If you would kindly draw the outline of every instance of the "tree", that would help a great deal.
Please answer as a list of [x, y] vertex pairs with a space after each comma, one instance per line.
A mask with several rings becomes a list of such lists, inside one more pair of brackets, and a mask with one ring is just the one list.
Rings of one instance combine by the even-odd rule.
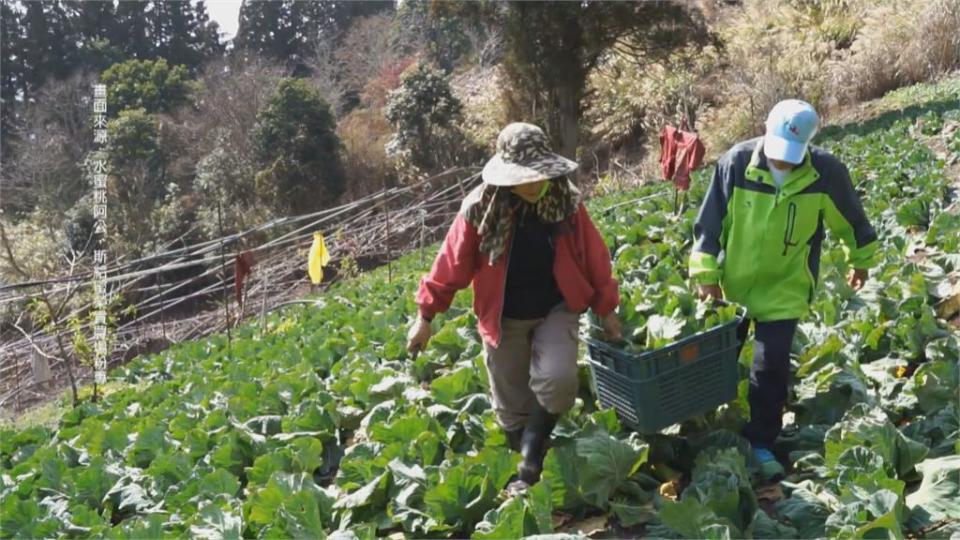
[[112, 66], [101, 74], [101, 82], [107, 86], [107, 98], [108, 110], [114, 118], [119, 112], [128, 109], [144, 108], [147, 113], [168, 112], [186, 102], [191, 88], [186, 68], [182, 66], [170, 66], [164, 58], [156, 60], [133, 60]]
[[[165, 184], [165, 169], [167, 158], [161, 148], [157, 119], [142, 108], [122, 110], [116, 119], [108, 123], [108, 143], [106, 149], [111, 177], [115, 179], [110, 194], [117, 202], [121, 216], [115, 223], [123, 223], [126, 228], [137, 229], [143, 221], [145, 216], [149, 216], [155, 202], [163, 197]], [[136, 240], [135, 234], [127, 237]]]
[[429, 169], [437, 167], [443, 158], [444, 140], [449, 138], [462, 111], [462, 104], [453, 94], [448, 81], [442, 71], [422, 62], [410, 67], [402, 78], [401, 86], [388, 94], [388, 102], [384, 112], [387, 119], [397, 131], [388, 146], [388, 153], [396, 154], [405, 151], [409, 151], [415, 165]]
[[156, 48], [151, 41], [148, 29], [148, 11], [150, 7], [149, 2], [130, 2], [122, 1], [117, 4], [116, 15], [117, 19], [116, 30], [116, 43], [122, 48], [125, 58], [145, 60], [154, 58]]
[[240, 25], [234, 43], [241, 54], [255, 54], [292, 63], [289, 70], [299, 76], [309, 75], [308, 66], [303, 62], [312, 52], [318, 40], [327, 40], [337, 46], [355, 19], [379, 13], [392, 8], [393, 2], [382, 0], [366, 1], [333, 0], [308, 2], [293, 0], [244, 0], [240, 13]]
[[413, 54], [421, 50], [425, 52], [428, 59], [446, 72], [450, 72], [462, 58], [469, 53], [471, 44], [467, 34], [467, 30], [477, 30], [480, 25], [475, 25], [471, 19], [447, 13], [443, 10], [431, 8], [430, 0], [404, 0], [398, 9], [394, 19], [401, 40], [398, 44], [403, 52], [407, 55]]
[[118, 20], [113, 2], [87, 2], [75, 0], [71, 0], [64, 3], [71, 25], [79, 40], [78, 45], [78, 61], [75, 67], [81, 71], [101, 71], [114, 63], [124, 60], [117, 27]]
[[[343, 38], [340, 47], [335, 51], [334, 56], [340, 67], [340, 77], [354, 101], [360, 98], [368, 85], [383, 75], [385, 69], [399, 60], [402, 52], [398, 46], [398, 37], [393, 19], [386, 15], [381, 14], [358, 19], [350, 28]], [[364, 99], [368, 104], [371, 100]]]
[[74, 33], [63, 4], [59, 1], [51, 2], [26, 2], [26, 11], [22, 19], [24, 25], [22, 46], [25, 99], [50, 79], [61, 79], [66, 77], [76, 66], [78, 36]]
[[16, 109], [17, 95], [24, 93], [25, 77], [23, 54], [24, 38], [22, 32], [22, 15], [9, 4], [3, 1], [0, 5], [0, 58], [0, 111], [0, 131], [4, 136], [0, 138], [0, 156], [8, 157], [12, 140], [10, 134], [16, 123]]
[[90, 46], [92, 42], [99, 40], [113, 40], [117, 38], [115, 34], [117, 21], [114, 3], [106, 1], [94, 2], [87, 2], [76, 0], [70, 0], [63, 2], [73, 29], [80, 38], [79, 48], [83, 49]]
[[434, 5], [434, 9], [497, 22], [504, 30], [506, 56], [504, 65], [509, 84], [504, 93], [511, 119], [543, 124], [559, 151], [570, 158], [575, 158], [579, 140], [579, 124], [587, 83], [587, 76], [610, 47], [626, 47], [647, 55], [666, 52], [691, 41], [706, 41], [709, 36], [703, 22], [681, 4], [664, 0], [640, 2], [611, 2], [595, 0], [585, 0], [578, 2], [482, 2], [458, 4], [440, 3]]
[[340, 156], [341, 144], [335, 132], [335, 123], [328, 104], [322, 98], [317, 90], [301, 79], [285, 79], [280, 84], [275, 94], [258, 116], [257, 126], [254, 131], [255, 150], [260, 169], [256, 176], [257, 192], [260, 200], [281, 214], [293, 213], [298, 214], [317, 210], [334, 203], [344, 190], [344, 175]]
[[284, 43], [285, 36], [289, 34], [286, 24], [289, 19], [287, 15], [289, 3], [284, 1], [244, 0], [239, 13], [239, 25], [237, 33], [233, 41], [236, 49], [257, 55], [275, 59], [281, 59], [288, 58], [292, 52], [288, 43]]
[[90, 183], [84, 182], [78, 165], [87, 151], [93, 147], [93, 127], [90, 121], [92, 74], [77, 73], [66, 80], [48, 84], [40, 89], [29, 103], [22, 104], [18, 113], [19, 124], [13, 134], [4, 133], [4, 139], [10, 139], [11, 154], [4, 156], [4, 212], [23, 217], [38, 209], [47, 217], [50, 224], [59, 227], [63, 222], [63, 214], [85, 193], [90, 191]]
[[216, 21], [211, 20], [207, 11], [206, 2], [203, 0], [198, 0], [194, 7], [196, 14], [196, 24], [193, 30], [194, 34], [194, 43], [198, 50], [203, 63], [213, 58], [221, 58], [225, 52], [226, 48], [220, 39], [221, 35], [219, 25]]
[[210, 22], [204, 2], [198, 2], [196, 6], [184, 1], [175, 1], [171, 2], [162, 2], [163, 8], [156, 16], [162, 20], [163, 33], [156, 56], [164, 58], [172, 65], [185, 65], [192, 75], [196, 74], [200, 66], [211, 58], [222, 54], [225, 48], [220, 44], [217, 33], [218, 25]]

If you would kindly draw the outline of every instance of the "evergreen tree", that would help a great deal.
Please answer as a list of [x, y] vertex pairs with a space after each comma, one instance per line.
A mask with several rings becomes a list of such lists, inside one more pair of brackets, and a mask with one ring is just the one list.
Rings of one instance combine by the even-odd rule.
[[194, 41], [201, 58], [204, 62], [210, 59], [222, 57], [225, 51], [225, 44], [221, 42], [220, 35], [220, 27], [218, 23], [210, 19], [207, 9], [205, 0], [199, 0], [194, 7], [196, 15], [196, 25], [194, 31]]
[[255, 0], [244, 0], [240, 10], [240, 17], [238, 31], [234, 41], [235, 46], [238, 51], [244, 51], [269, 58], [284, 59], [290, 57], [284, 41], [289, 32], [282, 27], [290, 23], [287, 15], [289, 3], [285, 1]]
[[119, 33], [118, 17], [114, 3], [110, 1], [90, 1], [68, 0], [65, 4], [71, 23], [78, 38], [79, 47], [76, 68], [95, 72], [99, 72], [113, 64], [124, 60], [124, 53], [121, 44], [122, 38]]
[[199, 52], [195, 45], [196, 17], [191, 5], [186, 1], [179, 0], [164, 2], [166, 9], [165, 15], [167, 26], [167, 37], [166, 50], [160, 54], [172, 65], [183, 65], [192, 71], [200, 62]]
[[12, 4], [4, 2], [0, 4], [0, 41], [3, 45], [0, 49], [0, 63], [2, 67], [0, 71], [0, 131], [3, 135], [0, 139], [0, 155], [9, 157], [9, 152], [12, 141], [12, 128], [16, 125], [17, 96], [24, 92], [25, 74], [23, 60], [23, 52], [22, 17], [21, 13], [13, 8]]
[[663, 0], [652, 0], [644, 2], [609, 2], [598, 0], [584, 0], [577, 2], [554, 1], [540, 2], [475, 2], [442, 4], [434, 10], [487, 19], [501, 26], [504, 30], [506, 45], [505, 69], [511, 89], [505, 93], [510, 117], [542, 124], [553, 139], [559, 152], [575, 159], [579, 141], [579, 123], [589, 74], [610, 46], [627, 41], [649, 52], [664, 52], [693, 41], [708, 42], [709, 35], [703, 22], [682, 4]]
[[257, 195], [261, 202], [279, 214], [300, 214], [321, 209], [335, 202], [344, 190], [344, 173], [340, 156], [342, 145], [335, 131], [335, 121], [327, 103], [323, 100], [318, 91], [303, 80], [290, 78], [281, 82], [276, 93], [258, 114], [257, 125], [253, 134], [259, 171], [255, 177]]
[[293, 0], [244, 0], [240, 13], [240, 25], [234, 43], [238, 51], [245, 50], [259, 55], [295, 63], [294, 72], [299, 75], [304, 74], [300, 60], [308, 55], [317, 39], [329, 39], [336, 43], [343, 37], [353, 20], [394, 8], [391, 1], [324, 1], [308, 2]]
[[151, 3], [135, 1], [120, 1], [117, 6], [116, 13], [116, 42], [121, 48], [124, 54], [124, 59], [136, 59], [143, 60], [155, 58], [155, 48], [150, 39], [148, 27], [148, 13]]

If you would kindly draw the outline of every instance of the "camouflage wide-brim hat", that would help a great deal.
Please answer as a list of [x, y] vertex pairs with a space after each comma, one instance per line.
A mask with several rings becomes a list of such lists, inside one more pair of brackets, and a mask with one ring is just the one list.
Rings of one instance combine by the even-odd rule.
[[497, 186], [514, 186], [557, 177], [574, 172], [578, 167], [577, 163], [552, 151], [547, 138], [542, 129], [533, 124], [518, 122], [507, 125], [500, 133], [497, 140], [496, 153], [485, 165], [482, 172], [482, 178], [485, 183]]

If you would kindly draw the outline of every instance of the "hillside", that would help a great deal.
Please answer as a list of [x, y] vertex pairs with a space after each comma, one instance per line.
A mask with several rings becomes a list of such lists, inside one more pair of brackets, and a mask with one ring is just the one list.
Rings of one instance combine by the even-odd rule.
[[[284, 308], [234, 330], [231, 341], [219, 334], [138, 359], [110, 374], [117, 389], [106, 398], [65, 412], [55, 427], [26, 426], [0, 431], [0, 537], [235, 538], [513, 537], [558, 532], [612, 536], [802, 538], [918, 535], [937, 538], [960, 534], [958, 434], [958, 323], [937, 317], [941, 299], [949, 296], [960, 271], [960, 210], [948, 163], [934, 155], [929, 142], [960, 120], [960, 77], [898, 91], [876, 105], [879, 116], [825, 129], [816, 140], [845, 161], [882, 240], [880, 263], [860, 293], [846, 286], [842, 247], [832, 238], [825, 245], [818, 295], [796, 339], [789, 422], [775, 450], [793, 466], [779, 494], [751, 482], [754, 465], [736, 431], [745, 419], [745, 383], [737, 400], [709, 415], [649, 436], [623, 430], [613, 412], [596, 410], [585, 364], [582, 368], [581, 400], [558, 426], [542, 480], [525, 496], [502, 501], [498, 497], [520, 457], [508, 450], [491, 411], [469, 291], [460, 292], [453, 310], [435, 320], [431, 347], [412, 362], [404, 351], [405, 330], [414, 311], [413, 292], [426, 267], [414, 252], [384, 268], [334, 286], [308, 304]], [[692, 219], [712, 170], [697, 172], [684, 214], [674, 218], [672, 192], [662, 183], [592, 200], [589, 208], [613, 253], [625, 311], [651, 303], [667, 318], [685, 288]], [[953, 130], [943, 143], [953, 155], [960, 154], [960, 131]], [[748, 372], [750, 344], [740, 359], [742, 375]]]

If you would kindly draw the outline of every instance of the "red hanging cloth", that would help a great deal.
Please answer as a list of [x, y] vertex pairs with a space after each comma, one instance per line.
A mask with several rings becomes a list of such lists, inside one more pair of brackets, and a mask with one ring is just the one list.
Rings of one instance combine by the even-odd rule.
[[242, 309], [243, 301], [243, 287], [245, 279], [250, 273], [255, 263], [255, 258], [253, 253], [249, 251], [245, 251], [235, 256], [235, 293], [238, 302]]
[[678, 190], [688, 190], [690, 183], [690, 173], [701, 165], [705, 152], [705, 148], [697, 133], [686, 131], [686, 122], [682, 122], [680, 130], [670, 125], [663, 127], [660, 133], [660, 143], [661, 151], [660, 158], [662, 177], [666, 182], [672, 180]]

